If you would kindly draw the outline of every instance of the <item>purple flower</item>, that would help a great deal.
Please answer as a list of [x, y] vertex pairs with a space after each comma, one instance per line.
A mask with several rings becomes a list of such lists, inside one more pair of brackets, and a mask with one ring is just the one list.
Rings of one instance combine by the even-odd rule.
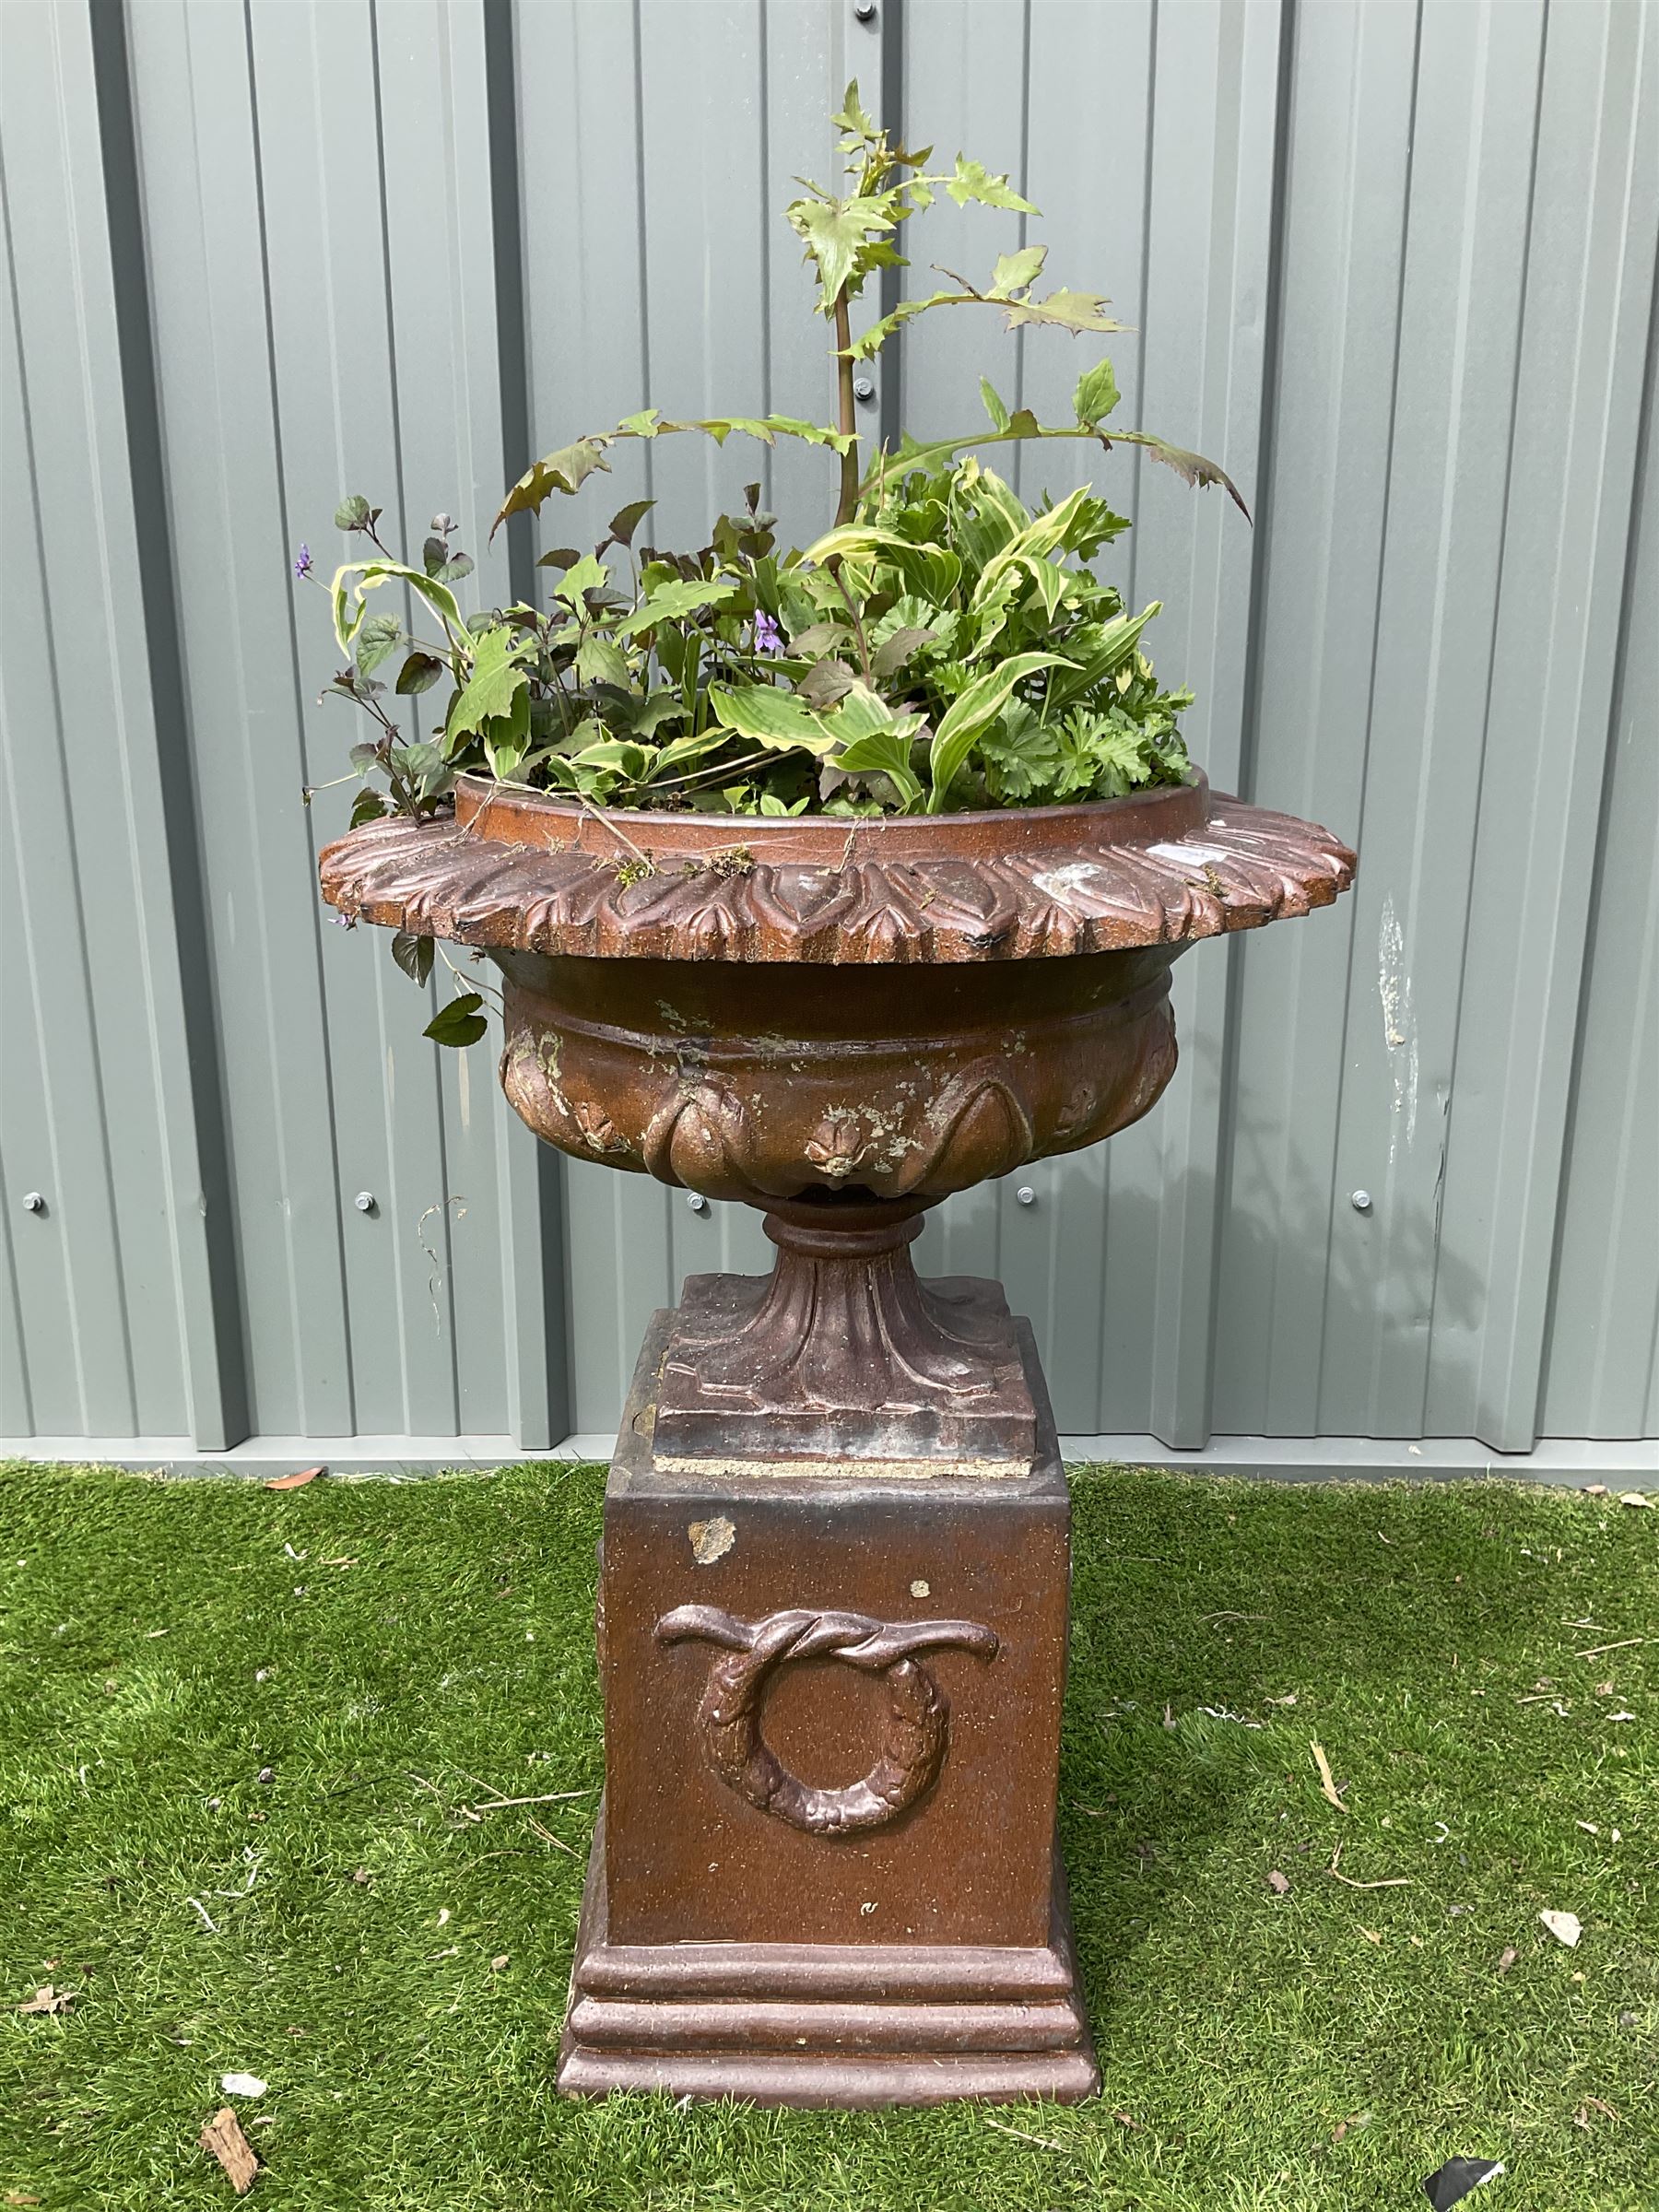
[[312, 565], [312, 558], [309, 547], [302, 542], [299, 548], [298, 555], [293, 563], [293, 571], [296, 578], [305, 578], [310, 574]]
[[756, 613], [754, 623], [755, 646], [757, 651], [769, 653], [782, 653], [784, 650], [784, 639], [776, 620], [765, 611]]

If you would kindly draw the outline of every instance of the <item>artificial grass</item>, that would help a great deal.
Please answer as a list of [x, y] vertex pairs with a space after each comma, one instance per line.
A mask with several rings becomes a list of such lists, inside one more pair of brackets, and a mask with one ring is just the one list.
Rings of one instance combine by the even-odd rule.
[[[1659, 2204], [1653, 2100], [1659, 1987], [1653, 1804], [1659, 1512], [1503, 1487], [1281, 1488], [1092, 1469], [1077, 1475], [1077, 1583], [1061, 1817], [1105, 2093], [1091, 2103], [848, 2116], [555, 2098], [550, 2081], [602, 1754], [590, 1629], [601, 1472], [545, 1466], [413, 1486], [319, 1482], [299, 1491], [15, 1466], [0, 1479], [0, 2202], [109, 2212], [227, 2206], [232, 2195], [195, 2141], [230, 2068], [270, 2084], [241, 2114], [265, 2166], [248, 2202], [278, 2212], [482, 2212], [510, 2206], [793, 2212], [1346, 2212], [1423, 2203], [1419, 2178], [1456, 2152], [1504, 2159], [1509, 2173], [1472, 2200], [1494, 2212], [1631, 2212]], [[22, 2016], [12, 2008], [45, 1981], [80, 1992], [67, 2014]], [[1539, 1924], [1541, 1907], [1575, 1912], [1584, 1936], [1570, 1951]], [[464, 1805], [576, 1790], [588, 1794], [468, 1818]], [[1324, 1745], [1347, 1812], [1324, 1800], [1309, 1748]]]

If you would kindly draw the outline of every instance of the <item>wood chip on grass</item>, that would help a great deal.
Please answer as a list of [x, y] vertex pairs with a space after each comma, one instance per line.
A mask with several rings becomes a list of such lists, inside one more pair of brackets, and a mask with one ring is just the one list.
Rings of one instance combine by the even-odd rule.
[[200, 2146], [215, 2158], [239, 2196], [248, 2193], [260, 2169], [258, 2161], [233, 2110], [227, 2105], [215, 2113], [204, 2127], [199, 2137]]

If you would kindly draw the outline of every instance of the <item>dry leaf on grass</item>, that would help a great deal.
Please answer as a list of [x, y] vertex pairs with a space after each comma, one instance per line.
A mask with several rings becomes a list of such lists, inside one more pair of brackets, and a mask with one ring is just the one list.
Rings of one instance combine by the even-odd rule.
[[1566, 1947], [1576, 1947], [1581, 1936], [1582, 1925], [1578, 1917], [1571, 1912], [1546, 1909], [1539, 1912], [1539, 1919], [1552, 1936]]
[[233, 2110], [227, 2106], [217, 2112], [201, 2131], [199, 2145], [216, 2159], [239, 2196], [248, 2193], [259, 2170], [259, 2163]]
[[291, 1490], [306, 1485], [325, 1473], [325, 1465], [319, 1465], [284, 1476], [266, 1479], [263, 1487], [278, 1491]]
[[1634, 1490], [1620, 1495], [1618, 1501], [1623, 1506], [1641, 1509], [1652, 1508], [1653, 1500], [1645, 1494]]
[[1312, 1741], [1310, 1749], [1320, 1776], [1322, 1793], [1335, 1808], [1346, 1814], [1350, 1810], [1343, 1802], [1335, 1784], [1327, 1757], [1322, 1746], [1316, 1741]]
[[1339, 1842], [1335, 1847], [1331, 1864], [1325, 1872], [1344, 1885], [1359, 1890], [1371, 1890], [1391, 1887], [1410, 1886], [1412, 1877], [1388, 1877], [1373, 1880], [1361, 1880], [1343, 1874], [1338, 1870], [1342, 1846]]
[[1496, 1971], [1500, 1976], [1506, 1975], [1517, 1960], [1519, 1954], [1514, 1946], [1504, 1947], [1497, 1963]]
[[37, 2196], [18, 2191], [7, 2191], [0, 2200], [6, 2206], [31, 2206], [40, 2205], [41, 2201]]
[[1269, 1872], [1265, 1877], [1268, 1886], [1276, 1895], [1282, 1896], [1288, 1893], [1291, 1886], [1288, 1877], [1280, 1870], [1276, 1869]]
[[29, 1999], [18, 2005], [15, 2010], [23, 2015], [57, 2015], [66, 2012], [80, 1993], [69, 1990], [59, 1990], [50, 1983], [38, 1988]]
[[220, 2085], [222, 2092], [228, 2095], [253, 2099], [263, 2098], [267, 2092], [268, 2083], [261, 2077], [247, 2072], [233, 2071], [220, 2075]]

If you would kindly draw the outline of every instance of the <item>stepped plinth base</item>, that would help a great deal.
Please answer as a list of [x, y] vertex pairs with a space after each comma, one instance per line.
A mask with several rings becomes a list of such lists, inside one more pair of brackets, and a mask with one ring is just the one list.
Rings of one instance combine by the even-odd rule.
[[1040, 2097], [1077, 2102], [1100, 2087], [1077, 1978], [1063, 1873], [1056, 1850], [1049, 1941], [1037, 1947], [757, 1943], [617, 1945], [608, 1938], [603, 1813], [588, 1874], [557, 2085], [567, 2094], [601, 2097], [618, 2088], [804, 2107], [854, 2109]]
[[1053, 1834], [1069, 1584], [1069, 1499], [1029, 1324], [1007, 1324], [1034, 1418], [1035, 1453], [1028, 1463], [933, 1460], [926, 1479], [851, 1458], [780, 1480], [764, 1462], [688, 1469], [661, 1456], [658, 1391], [678, 1317], [660, 1312], [647, 1332], [607, 1485], [600, 1565], [599, 1652], [606, 1706], [606, 1785], [584, 1902], [558, 2084], [573, 2095], [635, 2088], [780, 2104], [861, 2107], [1040, 2096], [1078, 2100], [1097, 2086]]

